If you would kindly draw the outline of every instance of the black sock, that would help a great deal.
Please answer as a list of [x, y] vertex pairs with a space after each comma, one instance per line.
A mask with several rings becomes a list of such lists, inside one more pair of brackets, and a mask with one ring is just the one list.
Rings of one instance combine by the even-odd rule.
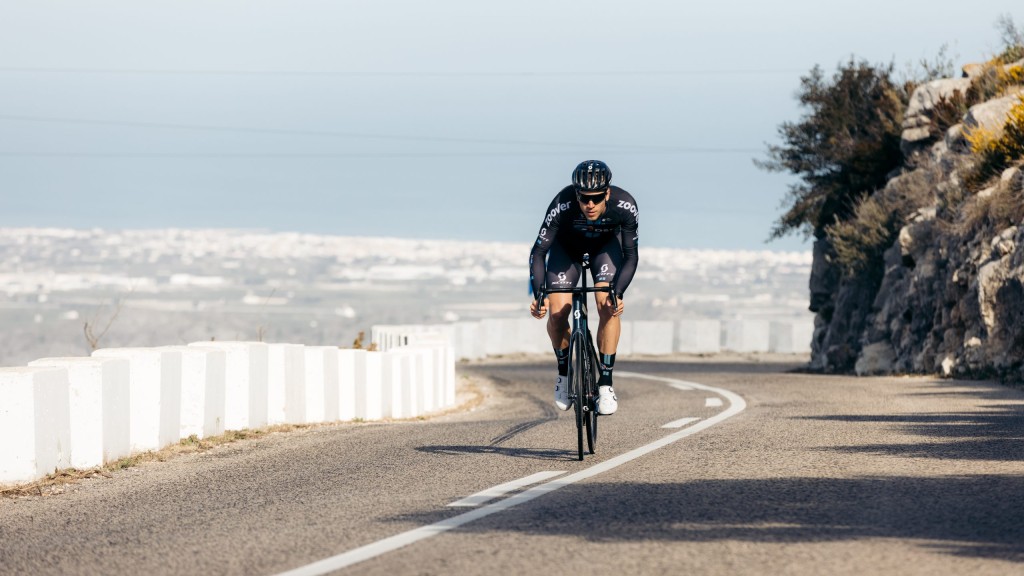
[[612, 386], [612, 375], [615, 359], [615, 354], [610, 355], [601, 353], [599, 361], [600, 375], [598, 386]]
[[567, 376], [569, 357], [569, 347], [562, 349], [554, 349], [558, 366], [558, 374], [561, 376]]

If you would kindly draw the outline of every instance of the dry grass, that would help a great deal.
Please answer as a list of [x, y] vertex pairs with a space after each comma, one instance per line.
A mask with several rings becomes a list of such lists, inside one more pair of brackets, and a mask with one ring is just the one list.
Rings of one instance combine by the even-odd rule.
[[962, 239], [975, 238], [990, 239], [1003, 230], [1011, 226], [1020, 224], [1024, 219], [1024, 202], [1019, 194], [1006, 185], [1001, 185], [996, 187], [992, 193], [984, 196], [973, 195], [961, 208], [960, 217], [953, 227], [952, 232]]
[[219, 436], [200, 439], [194, 434], [178, 443], [157, 451], [134, 454], [103, 466], [84, 470], [72, 468], [57, 471], [39, 480], [26, 484], [0, 489], [0, 496], [5, 498], [32, 496], [42, 496], [63, 493], [65, 486], [83, 480], [101, 477], [110, 478], [114, 472], [135, 467], [147, 462], [163, 462], [179, 455], [204, 452], [221, 445], [233, 443], [238, 441], [262, 437], [274, 433], [280, 433], [313, 427], [318, 425], [277, 425], [269, 427], [251, 430], [229, 431]]

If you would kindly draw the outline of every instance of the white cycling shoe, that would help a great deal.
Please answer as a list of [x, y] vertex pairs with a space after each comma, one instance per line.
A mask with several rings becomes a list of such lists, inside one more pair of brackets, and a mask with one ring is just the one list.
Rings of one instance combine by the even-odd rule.
[[568, 387], [568, 377], [559, 375], [556, 380], [555, 387], [555, 404], [558, 409], [563, 411], [568, 410], [571, 405], [569, 398], [567, 387]]
[[598, 388], [597, 411], [599, 415], [610, 415], [615, 413], [617, 409], [617, 397], [614, 392], [612, 386], [601, 386]]

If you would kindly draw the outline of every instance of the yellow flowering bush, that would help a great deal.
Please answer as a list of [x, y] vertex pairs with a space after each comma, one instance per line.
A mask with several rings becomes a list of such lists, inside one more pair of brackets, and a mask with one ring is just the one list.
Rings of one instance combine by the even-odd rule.
[[980, 187], [989, 179], [1000, 174], [1003, 170], [1024, 157], [1024, 96], [1018, 96], [1018, 103], [1012, 107], [1001, 134], [979, 127], [973, 129], [966, 136], [977, 162], [974, 168], [968, 176], [968, 184], [973, 188]]

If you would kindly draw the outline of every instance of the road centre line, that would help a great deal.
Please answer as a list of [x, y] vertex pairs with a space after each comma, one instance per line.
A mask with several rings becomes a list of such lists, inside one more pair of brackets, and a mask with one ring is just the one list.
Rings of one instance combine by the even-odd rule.
[[691, 391], [695, 389], [684, 382], [678, 381], [679, 382], [669, 383], [669, 386], [680, 390], [687, 391]]
[[705, 407], [719, 407], [723, 405], [722, 399], [714, 397], [710, 397], [705, 399]]
[[448, 504], [449, 507], [474, 507], [504, 495], [515, 490], [564, 474], [566, 471], [544, 471], [526, 477], [501, 484], [484, 490], [452, 503]]
[[552, 480], [503, 499], [432, 524], [404, 532], [280, 574], [277, 576], [317, 576], [341, 569], [387, 553], [427, 538], [443, 533], [474, 521], [511, 508], [575, 483], [608, 471], [670, 444], [711, 427], [743, 411], [747, 405], [742, 397], [730, 391], [696, 383], [629, 372], [617, 372], [617, 376], [659, 381], [670, 385], [679, 384], [714, 393], [727, 399], [730, 403], [728, 408], [709, 418], [647, 444], [578, 472]]
[[686, 425], [701, 419], [697, 417], [687, 417], [681, 419], [670, 422], [661, 426], [663, 428], [681, 428]]

